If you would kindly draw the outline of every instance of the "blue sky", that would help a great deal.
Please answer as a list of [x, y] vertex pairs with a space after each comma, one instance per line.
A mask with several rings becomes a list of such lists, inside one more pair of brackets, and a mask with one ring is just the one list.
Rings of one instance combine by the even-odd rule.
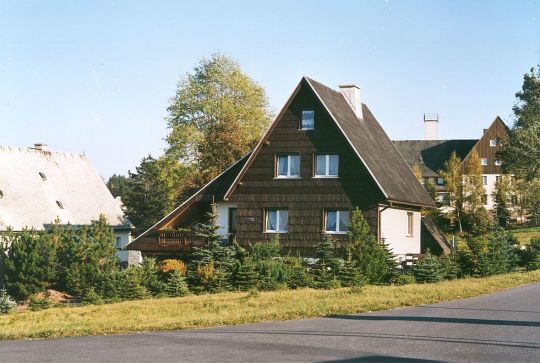
[[164, 147], [166, 108], [180, 78], [191, 70], [200, 58], [219, 51], [237, 59], [246, 73], [266, 88], [272, 108], [279, 110], [301, 77], [307, 75], [332, 87], [345, 83], [356, 83], [361, 87], [363, 98], [392, 139], [415, 139], [423, 137], [422, 115], [428, 112], [440, 113], [440, 138], [475, 138], [498, 115], [509, 122], [515, 93], [521, 87], [522, 75], [540, 62], [540, 1], [275, 1], [151, 1], [0, 1], [0, 145], [28, 146], [36, 142], [47, 142], [53, 150], [87, 153], [103, 177], [132, 170], [145, 154], [159, 155]]

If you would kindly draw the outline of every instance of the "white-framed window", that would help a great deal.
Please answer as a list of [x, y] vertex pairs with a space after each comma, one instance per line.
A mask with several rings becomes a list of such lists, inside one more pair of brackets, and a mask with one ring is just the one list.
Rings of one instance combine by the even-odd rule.
[[273, 233], [284, 233], [288, 232], [288, 209], [276, 209], [270, 208], [266, 210], [265, 231]]
[[482, 176], [483, 184], [483, 185], [487, 185], [488, 183], [488, 177], [486, 176]]
[[436, 181], [437, 185], [440, 185], [438, 186], [444, 185], [444, 178], [442, 177], [437, 177]]
[[495, 159], [495, 165], [499, 166], [502, 165], [502, 161], [499, 159]]
[[481, 165], [483, 166], [487, 166], [488, 164], [488, 159], [486, 158], [481, 158]]
[[281, 178], [298, 178], [300, 175], [300, 155], [296, 154], [291, 154], [287, 155], [276, 155], [276, 177]]
[[490, 147], [496, 147], [497, 145], [497, 140], [495, 139], [491, 139], [490, 142]]
[[324, 216], [325, 222], [325, 232], [327, 233], [342, 234], [347, 233], [349, 227], [350, 217], [350, 210], [325, 210], [325, 214]]
[[315, 157], [315, 177], [338, 177], [339, 173], [339, 155], [335, 154], [317, 154]]
[[413, 212], [407, 212], [407, 235], [408, 237], [412, 237], [413, 236], [414, 228], [414, 217]]
[[300, 129], [303, 130], [314, 130], [314, 115], [315, 111], [313, 110], [303, 110], [301, 114], [301, 118]]

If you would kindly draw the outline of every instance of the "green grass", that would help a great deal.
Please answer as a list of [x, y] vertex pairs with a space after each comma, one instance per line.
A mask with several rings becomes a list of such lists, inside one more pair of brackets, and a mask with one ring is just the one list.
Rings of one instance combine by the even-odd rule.
[[518, 241], [520, 245], [525, 245], [529, 243], [531, 238], [536, 237], [540, 237], [540, 227], [528, 227], [526, 228], [522, 228], [510, 230], [511, 233], [515, 236]]
[[152, 299], [94, 306], [54, 308], [42, 311], [17, 313], [0, 317], [0, 339], [43, 338], [88, 335], [126, 333], [144, 331], [186, 329], [239, 324], [264, 321], [296, 319], [381, 310], [452, 300], [496, 292], [508, 288], [532, 283], [540, 282], [540, 270], [526, 273], [515, 273], [480, 279], [471, 278], [431, 284], [416, 284], [404, 286], [367, 286], [362, 292], [353, 292], [349, 289], [323, 290], [304, 289], [273, 292], [263, 292], [256, 296], [252, 296], [247, 293], [226, 293], [178, 298]]

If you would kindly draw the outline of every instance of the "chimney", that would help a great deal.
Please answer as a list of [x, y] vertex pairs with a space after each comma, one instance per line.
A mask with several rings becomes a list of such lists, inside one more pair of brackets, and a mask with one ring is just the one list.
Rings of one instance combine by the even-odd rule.
[[339, 87], [342, 94], [345, 98], [351, 107], [358, 119], [363, 119], [363, 115], [361, 99], [360, 94], [360, 88], [352, 83], [348, 85], [340, 85]]
[[43, 143], [35, 143], [33, 149], [43, 151], [48, 151], [48, 145]]
[[424, 140], [438, 140], [438, 127], [439, 119], [438, 114], [434, 114], [433, 113], [429, 114], [424, 114]]

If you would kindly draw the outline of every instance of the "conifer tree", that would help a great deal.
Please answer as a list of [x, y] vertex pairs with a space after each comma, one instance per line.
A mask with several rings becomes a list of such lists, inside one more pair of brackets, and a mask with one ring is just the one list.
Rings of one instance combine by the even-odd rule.
[[189, 292], [186, 281], [183, 275], [177, 270], [173, 270], [169, 272], [164, 290], [166, 296], [171, 297], [180, 297], [185, 296], [189, 294]]
[[146, 288], [153, 296], [159, 296], [164, 291], [165, 287], [163, 283], [160, 278], [160, 268], [155, 259], [147, 257], [143, 257], [143, 260], [140, 266], [141, 274], [141, 282], [142, 286]]
[[236, 288], [241, 291], [246, 291], [258, 287], [260, 276], [256, 269], [256, 266], [250, 258], [246, 258], [239, 266], [237, 270], [233, 276], [233, 283]]
[[416, 262], [412, 269], [414, 275], [417, 282], [425, 282], [430, 283], [442, 281], [444, 277], [445, 270], [444, 266], [437, 257], [432, 255], [429, 255], [423, 258], [422, 258]]
[[150, 294], [143, 285], [142, 287], [141, 281], [140, 272], [138, 268], [132, 267], [121, 271], [119, 278], [117, 281], [118, 285], [118, 294], [121, 299], [130, 300], [142, 299], [148, 297]]
[[355, 264], [360, 270], [363, 275], [372, 283], [380, 283], [387, 282], [390, 277], [391, 272], [391, 266], [396, 262], [392, 262], [393, 258], [388, 250], [376, 240], [375, 236], [370, 233], [369, 226], [362, 213], [357, 207], [352, 213], [349, 228], [349, 243], [348, 252]]

